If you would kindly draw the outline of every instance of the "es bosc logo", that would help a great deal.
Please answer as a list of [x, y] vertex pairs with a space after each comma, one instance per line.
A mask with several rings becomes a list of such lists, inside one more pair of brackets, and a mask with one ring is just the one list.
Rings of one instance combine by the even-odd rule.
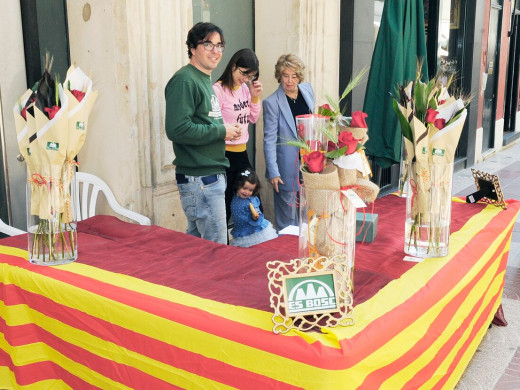
[[286, 306], [288, 315], [321, 313], [326, 312], [333, 312], [338, 310], [334, 281], [334, 276], [332, 272], [318, 273], [305, 274], [305, 276], [294, 276], [286, 277], [284, 281], [284, 292], [286, 299]]

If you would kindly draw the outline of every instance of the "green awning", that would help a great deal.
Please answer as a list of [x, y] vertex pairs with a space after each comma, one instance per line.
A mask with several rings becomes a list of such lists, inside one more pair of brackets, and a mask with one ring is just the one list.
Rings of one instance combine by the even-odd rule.
[[400, 156], [402, 137], [396, 116], [392, 108], [392, 98], [391, 94], [395, 94], [397, 85], [410, 81], [415, 80], [418, 60], [423, 60], [422, 78], [427, 80], [426, 36], [425, 32], [423, 4], [422, 0], [385, 0], [380, 26], [372, 58], [363, 110], [368, 114], [367, 122], [369, 139], [365, 145], [367, 154], [373, 157], [378, 166], [385, 168], [400, 161]]

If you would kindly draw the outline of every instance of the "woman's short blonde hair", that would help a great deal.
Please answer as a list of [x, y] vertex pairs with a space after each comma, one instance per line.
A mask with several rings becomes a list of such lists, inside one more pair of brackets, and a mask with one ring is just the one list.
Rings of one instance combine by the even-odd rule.
[[275, 66], [275, 77], [280, 84], [282, 75], [284, 69], [288, 67], [294, 70], [300, 82], [304, 82], [304, 74], [305, 66], [302, 60], [298, 56], [291, 54], [285, 54], [280, 56]]

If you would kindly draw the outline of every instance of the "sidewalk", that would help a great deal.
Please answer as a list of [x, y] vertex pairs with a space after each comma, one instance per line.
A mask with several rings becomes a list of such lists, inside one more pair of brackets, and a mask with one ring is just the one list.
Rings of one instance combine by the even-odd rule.
[[[517, 218], [513, 232], [506, 274], [506, 279], [502, 302], [508, 326], [504, 327], [492, 326], [488, 331], [457, 386], [456, 390], [520, 390], [520, 219]], [[520, 200], [520, 141], [517, 141], [473, 167], [487, 173], [498, 175], [505, 199], [513, 199]], [[470, 169], [466, 169], [455, 174], [453, 181], [453, 194], [457, 196], [465, 196], [476, 191], [475, 183]]]

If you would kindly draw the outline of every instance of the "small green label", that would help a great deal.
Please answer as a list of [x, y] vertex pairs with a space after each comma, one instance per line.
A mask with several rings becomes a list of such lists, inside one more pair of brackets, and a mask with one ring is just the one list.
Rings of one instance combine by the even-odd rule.
[[428, 148], [427, 147], [423, 147], [422, 149], [422, 153], [425, 154], [427, 154], [428, 150]]
[[285, 279], [288, 315], [304, 312], [331, 311], [337, 310], [336, 296], [334, 282], [334, 277], [331, 272], [326, 274], [313, 274], [304, 276], [290, 277]]
[[47, 150], [51, 150], [55, 151], [59, 150], [59, 143], [57, 142], [48, 141], [47, 144], [46, 148]]
[[29, 147], [28, 146], [27, 151], [28, 156], [31, 156], [31, 152]]
[[445, 149], [433, 148], [432, 153], [432, 155], [437, 156], [444, 156], [445, 152]]
[[76, 129], [83, 130], [85, 129], [85, 123], [83, 122], [78, 122], [80, 121], [76, 122]]

